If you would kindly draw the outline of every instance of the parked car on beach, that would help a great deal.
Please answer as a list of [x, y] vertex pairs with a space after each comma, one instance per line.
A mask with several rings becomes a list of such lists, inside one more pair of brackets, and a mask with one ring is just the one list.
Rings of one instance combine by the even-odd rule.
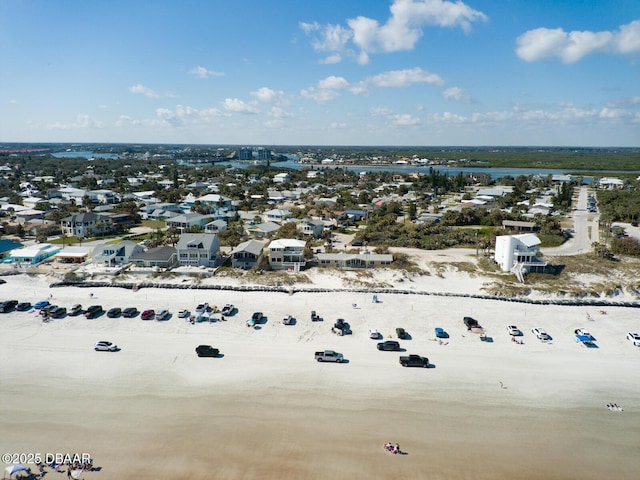
[[42, 300], [37, 302], [32, 306], [36, 309], [41, 309], [50, 305], [50, 302], [47, 300]]
[[231, 316], [235, 313], [235, 309], [234, 305], [230, 304], [227, 304], [222, 308], [221, 313], [222, 315], [227, 316]]
[[391, 340], [386, 341], [378, 343], [377, 345], [377, 349], [381, 351], [396, 351], [400, 350], [400, 346], [399, 342]]
[[215, 348], [210, 345], [199, 345], [195, 350], [197, 354], [198, 357], [215, 357], [219, 356], [220, 353], [218, 348]]
[[399, 327], [397, 328], [396, 329], [396, 334], [399, 339], [406, 339], [408, 338], [408, 334], [404, 328]]
[[536, 337], [542, 341], [546, 341], [551, 339], [551, 338], [544, 329], [540, 328], [532, 328], [532, 333], [537, 336]]
[[517, 326], [513, 325], [508, 325], [507, 328], [507, 332], [512, 336], [520, 336], [522, 333]]
[[14, 309], [18, 304], [19, 302], [16, 300], [8, 300], [6, 301], [0, 302], [0, 312], [3, 313], [9, 312]]
[[24, 311], [29, 310], [33, 307], [32, 306], [30, 302], [21, 302], [17, 304], [15, 309], [18, 311]]
[[178, 311], [177, 316], [179, 318], [189, 318], [190, 314], [189, 310], [186, 309], [182, 309]]
[[80, 304], [75, 304], [69, 309], [68, 314], [68, 315], [75, 316], [83, 312], [82, 307]]
[[118, 346], [115, 344], [111, 342], [107, 341], [99, 341], [95, 343], [94, 348], [95, 351], [107, 351], [114, 352], [118, 350]]
[[67, 313], [67, 309], [65, 307], [55, 306], [55, 308], [52, 308], [49, 312], [49, 316], [52, 318], [60, 318], [64, 317]]
[[113, 307], [107, 311], [107, 316], [110, 318], [115, 318], [120, 316], [122, 312], [121, 308], [119, 307]]
[[143, 320], [151, 320], [155, 318], [155, 311], [151, 309], [149, 309], [143, 311], [140, 317]]
[[631, 332], [628, 332], [627, 335], [627, 339], [632, 342], [633, 342], [633, 345], [636, 346], [640, 347], [640, 334]]
[[97, 316], [103, 311], [102, 306], [98, 305], [92, 305], [87, 308], [87, 309], [84, 314], [84, 315], [87, 319], [91, 319], [96, 317]]
[[131, 318], [137, 315], [138, 311], [136, 307], [126, 307], [122, 312], [122, 316], [126, 318]]
[[160, 321], [164, 320], [168, 318], [170, 314], [168, 310], [164, 309], [161, 309], [155, 316], [155, 320]]
[[442, 328], [440, 327], [436, 327], [434, 331], [435, 331], [435, 334], [436, 338], [442, 339], [443, 338], [449, 338], [449, 334]]
[[428, 358], [419, 355], [411, 354], [411, 355], [399, 357], [399, 363], [404, 367], [422, 367], [426, 368], [429, 367], [429, 362]]

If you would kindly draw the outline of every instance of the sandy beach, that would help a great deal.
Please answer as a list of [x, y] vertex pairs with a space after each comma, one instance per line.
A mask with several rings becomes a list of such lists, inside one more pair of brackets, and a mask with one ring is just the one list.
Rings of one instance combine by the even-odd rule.
[[[16, 275], [0, 286], [3, 298], [34, 302], [52, 296], [51, 302], [69, 308], [72, 304], [167, 309], [173, 314], [168, 321], [143, 321], [139, 318], [66, 317], [43, 324], [35, 311], [0, 314], [0, 451], [13, 453], [88, 452], [102, 471], [86, 472], [82, 478], [169, 478], [264, 479], [273, 478], [577, 479], [635, 479], [640, 469], [640, 391], [638, 371], [640, 350], [625, 338], [627, 331], [638, 331], [638, 309], [613, 307], [601, 312], [595, 308], [523, 304], [455, 297], [382, 294], [376, 304], [368, 293], [278, 293], [201, 290], [50, 287], [52, 277]], [[462, 274], [420, 278], [412, 286], [418, 290], [478, 292], [483, 280]], [[203, 300], [215, 305], [234, 304], [239, 312], [225, 321], [192, 324], [176, 316], [180, 308], [192, 309]], [[399, 342], [406, 352], [380, 352], [368, 334], [370, 327], [395, 340], [395, 327], [405, 327], [412, 339]], [[401, 368], [397, 356], [412, 353], [428, 356], [433, 368]], [[313, 358], [314, 350], [335, 349], [348, 359], [344, 364], [319, 364]], [[465, 314], [478, 319], [494, 342], [483, 342], [462, 325]], [[573, 332], [581, 326], [590, 329], [599, 348], [587, 348], [575, 342]], [[198, 358], [193, 350], [200, 344], [210, 344], [221, 349], [221, 358]], [[329, 330], [338, 317], [350, 322], [354, 334], [340, 337]], [[118, 343], [120, 352], [95, 352], [92, 345], [100, 339]], [[253, 311], [263, 311], [268, 320], [255, 329], [245, 325]], [[505, 328], [516, 323], [524, 333], [522, 346], [513, 342]], [[554, 338], [549, 344], [538, 341], [530, 329], [541, 326]], [[381, 448], [387, 442], [399, 443], [406, 455], [391, 455]], [[443, 327], [451, 337], [440, 344], [434, 337], [434, 327]], [[294, 326], [282, 325], [282, 318], [291, 313], [298, 320]], [[605, 407], [612, 402], [624, 407], [624, 412], [612, 412]], [[325, 321], [310, 322], [310, 311], [315, 309]], [[63, 478], [61, 473], [49, 473], [46, 478]]]

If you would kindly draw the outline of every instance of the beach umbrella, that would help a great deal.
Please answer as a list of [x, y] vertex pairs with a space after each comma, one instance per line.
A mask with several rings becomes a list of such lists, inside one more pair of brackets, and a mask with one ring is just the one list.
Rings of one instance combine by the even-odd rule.
[[9, 474], [10, 477], [15, 474], [22, 471], [27, 471], [27, 467], [20, 463], [16, 464], [14, 464], [9, 466], [5, 468], [5, 472]]
[[74, 479], [79, 479], [82, 474], [83, 470], [79, 469], [77, 469], [71, 471], [71, 477]]

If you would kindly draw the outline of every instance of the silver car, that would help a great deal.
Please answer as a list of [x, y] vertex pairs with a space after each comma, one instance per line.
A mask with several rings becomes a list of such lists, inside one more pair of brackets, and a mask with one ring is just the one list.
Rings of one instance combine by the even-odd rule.
[[156, 313], [155, 318], [156, 321], [159, 321], [167, 319], [169, 315], [170, 314], [168, 310], [164, 309]]
[[99, 341], [95, 343], [94, 348], [95, 351], [108, 351], [113, 352], [118, 350], [118, 346], [115, 344], [111, 342], [105, 341]]

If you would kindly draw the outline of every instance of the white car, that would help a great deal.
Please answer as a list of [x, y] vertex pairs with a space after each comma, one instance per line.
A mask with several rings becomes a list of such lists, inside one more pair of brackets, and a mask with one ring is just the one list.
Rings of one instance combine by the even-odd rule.
[[177, 313], [178, 318], [187, 318], [191, 315], [190, 314], [189, 310], [185, 309], [181, 309], [183, 310], [179, 310], [178, 315]]
[[371, 339], [377, 339], [375, 340], [382, 338], [382, 336], [380, 333], [377, 329], [370, 329], [369, 331], [369, 335]]
[[156, 313], [155, 318], [156, 321], [165, 320], [169, 315], [169, 311], [165, 309], [163, 309]]
[[532, 333], [539, 339], [543, 341], [550, 340], [550, 337], [543, 328], [532, 328]]
[[118, 350], [118, 349], [117, 345], [111, 342], [105, 341], [99, 341], [95, 343], [94, 348], [95, 351], [109, 351], [113, 352]]
[[208, 303], [201, 303], [199, 304], [198, 304], [195, 310], [196, 315], [197, 314], [201, 314], [205, 312], [209, 307]]
[[633, 345], [636, 346], [640, 347], [640, 334], [631, 332], [630, 331], [627, 335], [627, 339], [633, 342]]
[[234, 305], [230, 304], [226, 304], [223, 308], [221, 312], [221, 314], [227, 316], [231, 316], [234, 312], [235, 308]]
[[509, 335], [516, 336], [520, 336], [522, 333], [517, 326], [513, 325], [509, 325], [508, 327], [507, 325], [507, 330], [509, 334]]

